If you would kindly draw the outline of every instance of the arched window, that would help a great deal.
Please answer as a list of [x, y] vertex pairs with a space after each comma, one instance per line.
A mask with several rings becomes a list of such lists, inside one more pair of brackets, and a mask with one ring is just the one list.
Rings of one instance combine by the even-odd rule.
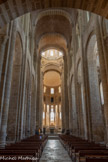
[[45, 52], [41, 52], [43, 53], [40, 55], [45, 56]]
[[59, 93], [61, 93], [61, 87], [59, 85], [58, 91], [59, 89]]
[[86, 14], [87, 12], [87, 22], [89, 22], [90, 18], [90, 12], [87, 11]]
[[52, 49], [50, 52], [50, 56], [53, 56], [54, 54]]
[[61, 105], [59, 105], [59, 112], [61, 112]]
[[58, 111], [58, 105], [56, 105], [56, 114]]
[[59, 56], [63, 56], [62, 52], [59, 52]]
[[50, 91], [51, 94], [54, 94], [54, 88], [51, 88]]
[[49, 112], [49, 105], [47, 105], [47, 112]]
[[56, 60], [54, 59], [62, 58], [63, 57], [63, 53], [64, 52], [53, 49], [49, 49], [51, 50], [47, 50], [41, 53], [41, 57], [51, 60]]
[[43, 119], [45, 119], [45, 112], [43, 112]]
[[44, 93], [46, 93], [46, 87], [44, 85]]
[[98, 54], [96, 57], [96, 63], [97, 67], [100, 67], [99, 56]]
[[54, 110], [55, 109], [51, 108], [51, 114], [50, 115], [52, 123], [54, 120]]
[[100, 84], [100, 92], [101, 100], [101, 104], [104, 105], [104, 99], [103, 90], [102, 81]]

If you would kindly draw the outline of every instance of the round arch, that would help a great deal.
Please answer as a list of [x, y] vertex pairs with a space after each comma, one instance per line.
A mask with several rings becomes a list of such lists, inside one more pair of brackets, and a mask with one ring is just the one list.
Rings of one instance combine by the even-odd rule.
[[59, 33], [54, 33], [56, 32], [52, 33], [46, 33], [41, 36], [40, 37], [39, 41], [36, 43], [39, 43], [44, 39], [47, 37], [51, 37], [49, 38], [53, 37], [56, 37], [63, 40], [66, 45], [68, 44], [67, 40], [66, 40], [65, 36]]
[[36, 18], [35, 26], [39, 20], [43, 17], [49, 15], [58, 15], [63, 16], [68, 19], [68, 20], [70, 23], [71, 25], [72, 21], [71, 16], [70, 15], [67, 11], [59, 9], [55, 9], [55, 8], [52, 10], [53, 9], [43, 10]]
[[28, 1], [24, 1], [18, 0], [20, 1], [14, 0], [15, 1], [8, 0], [3, 1], [5, 2], [1, 1], [0, 8], [1, 8], [0, 13], [0, 26], [4, 26], [5, 24], [10, 22], [12, 20], [16, 18], [29, 12], [34, 11], [39, 9], [61, 8], [71, 8], [80, 9], [92, 12], [102, 16], [108, 18], [108, 1], [102, 0], [94, 1], [96, 0], [91, 1], [81, 0], [72, 0], [74, 1], [61, 0], [47, 1], [47, 4], [46, 1], [36, 0], [38, 1], [32, 1], [26, 0]]
[[53, 69], [55, 68], [51, 69], [47, 69], [42, 73], [44, 74], [50, 71], [52, 71], [56, 72], [61, 75], [61, 72], [57, 69]]

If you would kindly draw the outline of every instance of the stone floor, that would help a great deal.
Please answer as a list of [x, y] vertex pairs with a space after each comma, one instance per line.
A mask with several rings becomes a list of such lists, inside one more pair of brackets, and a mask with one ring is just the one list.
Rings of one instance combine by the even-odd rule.
[[59, 140], [48, 140], [48, 141], [44, 149], [42, 156], [40, 160], [40, 162], [72, 162], [67, 152], [62, 145]]

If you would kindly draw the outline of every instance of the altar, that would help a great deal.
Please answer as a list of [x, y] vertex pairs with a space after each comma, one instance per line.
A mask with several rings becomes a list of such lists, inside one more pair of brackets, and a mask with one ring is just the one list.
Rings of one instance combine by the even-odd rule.
[[54, 135], [55, 127], [50, 127], [50, 132], [52, 135], [53, 133]]

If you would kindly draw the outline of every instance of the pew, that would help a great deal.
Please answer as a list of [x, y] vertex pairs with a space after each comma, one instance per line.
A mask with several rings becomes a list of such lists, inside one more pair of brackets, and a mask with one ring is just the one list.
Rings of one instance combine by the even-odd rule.
[[94, 160], [99, 161], [99, 162], [103, 160], [103, 162], [107, 160], [108, 162], [108, 149], [104, 146], [106, 145], [97, 144], [93, 142], [90, 142], [87, 140], [82, 139], [78, 137], [75, 137], [70, 135], [66, 136], [68, 135], [60, 135], [60, 140], [63, 145], [68, 152], [73, 162], [94, 162]]
[[[0, 149], [0, 157], [9, 157], [7, 156], [12, 157], [16, 157], [18, 161], [23, 161], [23, 159], [21, 160], [17, 158], [21, 157], [25, 158], [24, 162], [25, 161], [30, 162], [34, 160], [30, 160], [34, 158], [36, 162], [39, 162], [39, 160], [41, 156], [43, 149], [48, 139], [48, 136], [41, 137], [41, 138], [40, 140], [40, 136], [36, 136], [38, 135], [34, 136], [33, 136], [26, 139], [24, 139], [19, 142], [17, 142], [13, 144], [9, 144], [4, 148], [6, 149]], [[1, 159], [0, 159], [1, 162], [3, 160]], [[4, 160], [7, 161], [9, 160]], [[14, 161], [13, 159], [12, 161]]]
[[108, 150], [95, 150], [91, 149], [93, 150], [80, 150], [77, 155], [76, 158], [76, 160], [80, 162], [81, 160], [82, 162], [82, 160], [86, 162], [87, 160], [91, 160], [91, 162], [92, 162], [93, 158], [94, 159], [102, 161], [104, 158], [105, 160], [108, 159]]
[[106, 157], [100, 157], [102, 158], [99, 157], [95, 158], [91, 157], [87, 157], [86, 160], [86, 162], [108, 162], [108, 158]]

